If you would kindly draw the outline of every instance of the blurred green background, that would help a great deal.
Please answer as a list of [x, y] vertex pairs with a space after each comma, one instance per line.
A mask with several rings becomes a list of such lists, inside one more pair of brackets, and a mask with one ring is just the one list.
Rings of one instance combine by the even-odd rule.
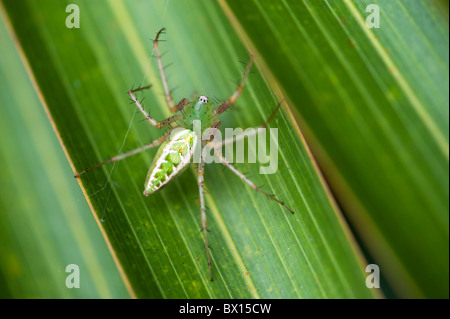
[[[0, 7], [0, 92], [0, 168], [0, 298], [256, 297], [367, 298], [383, 296], [381, 292], [364, 287], [364, 267], [369, 261], [378, 264], [382, 272], [382, 292], [389, 298], [448, 298], [449, 221], [448, 214], [448, 110], [449, 104], [448, 1], [232, 1], [116, 1], [97, 2], [73, 1], [82, 7], [81, 31], [59, 28], [68, 14], [63, 9], [72, 1], [3, 1]], [[170, 84], [177, 87], [175, 98], [188, 97], [196, 90], [211, 91], [223, 98], [236, 86], [227, 80], [240, 77], [239, 60], [246, 60], [245, 48], [257, 54], [257, 64], [239, 106], [224, 117], [226, 125], [257, 126], [283, 95], [288, 105], [273, 123], [280, 128], [281, 162], [277, 175], [264, 180], [271, 191], [281, 195], [296, 208], [295, 220], [286, 219], [268, 203], [236, 186], [237, 180], [215, 168], [207, 168], [210, 195], [212, 234], [216, 247], [218, 282], [213, 286], [204, 279], [205, 273], [202, 237], [192, 235], [200, 227], [195, 194], [188, 191], [195, 183], [192, 173], [175, 182], [172, 191], [141, 201], [141, 185], [150, 157], [131, 160], [116, 171], [112, 188], [90, 197], [98, 220], [105, 211], [113, 218], [99, 228], [80, 189], [22, 60], [26, 55], [64, 143], [78, 170], [116, 153], [131, 122], [132, 126], [127, 148], [142, 144], [141, 136], [160, 136], [132, 120], [125, 92], [136, 82], [149, 79], [157, 92], [144, 95], [159, 119], [167, 115], [155, 69], [148, 68], [152, 37], [162, 23], [168, 27], [167, 62], [173, 62]], [[365, 7], [373, 2], [381, 6], [381, 29], [364, 28]], [[298, 123], [346, 219], [342, 218], [296, 128]], [[105, 169], [82, 180], [89, 195], [103, 186], [111, 169]], [[65, 285], [67, 264], [81, 266], [81, 289], [68, 289]], [[115, 256], [121, 265], [121, 277], [102, 234], [106, 234]], [[179, 190], [188, 190], [181, 203], [176, 201]], [[152, 211], [151, 219], [141, 211]], [[163, 214], [154, 214], [156, 205]], [[241, 106], [256, 105], [256, 110]]]

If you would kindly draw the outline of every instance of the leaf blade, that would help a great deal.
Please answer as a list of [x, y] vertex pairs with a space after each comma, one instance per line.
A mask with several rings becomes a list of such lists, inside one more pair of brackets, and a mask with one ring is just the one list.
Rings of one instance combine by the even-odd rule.
[[[276, 3], [249, 1], [242, 4], [230, 0], [220, 2], [229, 6], [228, 12], [235, 26], [241, 29], [245, 37], [258, 51], [288, 99], [335, 194], [382, 269], [386, 269], [391, 283], [401, 296], [448, 296], [448, 285], [436, 273], [447, 273], [448, 265], [448, 140], [448, 63], [448, 54], [445, 22], [433, 12], [433, 3], [417, 2], [413, 4], [400, 1], [375, 1], [381, 9], [381, 29], [367, 29], [364, 24], [365, 8], [374, 1], [314, 2], [281, 1]], [[444, 33], [444, 37], [440, 39], [434, 35], [435, 28]], [[411, 51], [404, 50], [405, 41], [399, 35], [408, 39]], [[420, 7], [427, 8], [424, 14]]]
[[[236, 177], [215, 167], [207, 167], [208, 202], [211, 207], [208, 224], [214, 229], [209, 235], [213, 248], [213, 273], [218, 275], [212, 284], [208, 280], [203, 240], [200, 233], [199, 209], [195, 202], [195, 172], [189, 171], [155, 195], [144, 199], [139, 182], [151, 161], [154, 152], [145, 153], [114, 166], [91, 171], [83, 175], [82, 184], [98, 220], [105, 219], [101, 224], [137, 297], [170, 298], [267, 298], [374, 297], [374, 293], [365, 287], [361, 256], [337, 220], [337, 212], [289, 116], [280, 113], [273, 123], [278, 126], [281, 160], [278, 174], [260, 177], [256, 166], [249, 167], [257, 182], [267, 182], [267, 189], [298, 209], [295, 216], [286, 215], [286, 211], [237, 181]], [[149, 67], [146, 52], [151, 52], [151, 41], [145, 42], [150, 30], [157, 30], [162, 19], [167, 29], [167, 41], [160, 44], [171, 49], [166, 57], [179, 67], [168, 84], [181, 83], [184, 91], [174, 93], [176, 98], [202, 92], [212, 92], [222, 99], [228, 97], [236, 86], [227, 79], [240, 77], [241, 73], [236, 61], [248, 56], [216, 4], [206, 1], [196, 3], [196, 15], [182, 15], [193, 5], [180, 2], [166, 8], [166, 2], [150, 2], [138, 7], [119, 1], [102, 3], [79, 2], [85, 19], [80, 30], [61, 30], [62, 9], [51, 5], [27, 3], [33, 10], [20, 10], [20, 16], [29, 16], [39, 28], [30, 44], [25, 43], [27, 29], [19, 20], [17, 7], [11, 2], [6, 5], [54, 120], [74, 164], [78, 171], [122, 150], [131, 149], [159, 136], [161, 132], [137, 123], [133, 107], [125, 104], [125, 93], [137, 79], [154, 84], [154, 91], [143, 93], [154, 117], [162, 120], [168, 113], [154, 67]], [[244, 127], [260, 125], [279, 101], [258, 72], [251, 76], [235, 111], [224, 114], [223, 125]], [[56, 96], [47, 80], [53, 76], [53, 83], [62, 83], [62, 93]], [[297, 181], [295, 176], [302, 176], [303, 180]], [[32, 54], [42, 54], [38, 59]]]

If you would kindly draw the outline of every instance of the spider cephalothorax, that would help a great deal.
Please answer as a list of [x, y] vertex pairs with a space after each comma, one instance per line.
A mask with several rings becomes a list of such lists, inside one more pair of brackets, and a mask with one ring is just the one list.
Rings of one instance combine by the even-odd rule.
[[190, 130], [194, 130], [194, 121], [201, 121], [201, 132], [212, 126], [213, 119], [214, 115], [214, 101], [210, 100], [205, 96], [201, 96], [195, 99], [190, 103], [184, 106], [180, 115], [180, 119], [176, 121], [178, 125]]

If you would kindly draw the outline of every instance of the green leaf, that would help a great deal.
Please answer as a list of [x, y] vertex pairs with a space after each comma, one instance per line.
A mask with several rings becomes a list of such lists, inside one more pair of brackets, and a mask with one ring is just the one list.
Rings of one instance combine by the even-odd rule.
[[[288, 100], [327, 179], [356, 231], [398, 295], [404, 297], [449, 298], [449, 197], [448, 142], [449, 122], [448, 3], [437, 1], [268, 1], [248, 1], [226, 0], [221, 3], [236, 28], [240, 30], [241, 35], [261, 58], [268, 77], [273, 76]], [[380, 28], [366, 27], [366, 18], [374, 12], [366, 9], [370, 4], [376, 4], [380, 11]]]
[[[0, 127], [0, 165], [2, 172], [0, 182], [0, 298], [125, 298], [129, 296], [124, 284], [79, 188], [73, 181], [72, 172], [19, 56], [12, 38], [8, 32], [3, 13], [0, 17], [0, 42], [2, 46], [0, 65], [0, 102], [1, 106]], [[66, 266], [76, 264], [79, 268], [80, 287], [69, 289], [66, 285], [66, 278], [76, 273], [72, 270], [66, 273]]]
[[[271, 123], [271, 127], [278, 128], [278, 172], [272, 175], [259, 175], [259, 164], [239, 164], [237, 168], [247, 171], [257, 185], [264, 184], [264, 191], [275, 194], [296, 212], [293, 216], [276, 203], [251, 189], [229, 171], [217, 164], [207, 165], [205, 175], [207, 189], [208, 223], [214, 281], [210, 283], [201, 226], [195, 170], [189, 170], [160, 192], [148, 197], [142, 195], [146, 172], [156, 151], [152, 150], [126, 160], [88, 172], [81, 177], [82, 189], [130, 287], [132, 296], [155, 298], [374, 298], [378, 293], [365, 286], [365, 263], [341, 215], [326, 188], [289, 110], [285, 106]], [[199, 93], [222, 99], [227, 99], [237, 86], [231, 80], [239, 80], [243, 71], [239, 61], [247, 61], [249, 56], [217, 3], [210, 1], [150, 1], [145, 2], [103, 1], [78, 1], [81, 17], [79, 30], [65, 27], [67, 2], [30, 1], [4, 1], [4, 6], [36, 81], [71, 163], [79, 171], [118, 153], [133, 149], [161, 136], [163, 132], [148, 125], [130, 104], [126, 92], [132, 87], [152, 83], [152, 89], [139, 95], [153, 118], [164, 119], [169, 115], [152, 52], [151, 38], [161, 26], [167, 27], [166, 42], [161, 43], [165, 63], [174, 62], [169, 69], [171, 87], [179, 86], [174, 93], [175, 101]], [[258, 126], [266, 120], [281, 99], [275, 87], [266, 83], [259, 72], [259, 64], [254, 67], [241, 97], [235, 107], [221, 118], [223, 128]]]

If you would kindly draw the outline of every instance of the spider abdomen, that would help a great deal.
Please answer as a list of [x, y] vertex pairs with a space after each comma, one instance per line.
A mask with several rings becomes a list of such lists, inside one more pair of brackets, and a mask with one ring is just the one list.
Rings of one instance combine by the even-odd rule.
[[146, 178], [144, 195], [147, 196], [159, 190], [167, 184], [171, 180], [180, 175], [189, 164], [195, 149], [197, 142], [197, 135], [191, 130], [178, 128], [173, 130], [169, 137], [160, 147], [151, 165]]

